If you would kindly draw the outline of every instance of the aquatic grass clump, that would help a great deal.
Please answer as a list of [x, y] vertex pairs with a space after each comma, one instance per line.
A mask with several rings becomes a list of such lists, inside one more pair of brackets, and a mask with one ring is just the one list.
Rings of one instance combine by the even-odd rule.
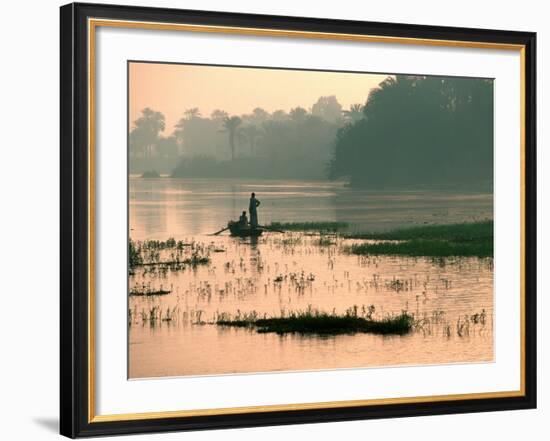
[[250, 320], [245, 318], [229, 319], [218, 319], [215, 325], [255, 329], [259, 333], [276, 333], [280, 335], [288, 333], [327, 335], [366, 333], [386, 335], [392, 334], [397, 335], [403, 335], [408, 333], [412, 330], [414, 322], [413, 316], [405, 312], [395, 316], [390, 316], [380, 319], [365, 318], [353, 314], [337, 315], [308, 310], [309, 311], [294, 313], [286, 317], [263, 318]]
[[129, 264], [130, 270], [133, 270], [135, 267], [143, 264], [143, 259], [134, 242], [131, 238], [129, 241]]
[[336, 237], [333, 235], [329, 235], [321, 234], [318, 240], [313, 241], [314, 244], [321, 247], [328, 247], [336, 245], [337, 243], [335, 239]]
[[129, 296], [146, 297], [155, 296], [159, 296], [169, 294], [172, 292], [172, 287], [171, 285], [170, 290], [164, 289], [162, 283], [159, 288], [152, 287], [150, 283], [146, 284], [144, 283], [140, 285], [136, 283], [129, 291]]
[[159, 290], [149, 289], [141, 290], [137, 288], [133, 288], [135, 289], [130, 290], [129, 295], [132, 296], [144, 297], [157, 296], [166, 295], [171, 293], [171, 291], [160, 288]]
[[444, 240], [459, 243], [464, 243], [486, 241], [493, 241], [493, 220], [482, 220], [484, 221], [436, 225], [424, 225], [407, 228], [397, 229], [385, 232], [369, 232], [349, 233], [344, 235], [345, 238], [356, 239], [387, 240], [397, 240], [401, 241], [412, 240]]
[[150, 239], [142, 242], [140, 242], [141, 248], [144, 250], [159, 250], [172, 249], [176, 248], [176, 249], [181, 251], [186, 247], [193, 247], [194, 243], [187, 243], [180, 240], [176, 241], [172, 236], [165, 241], [155, 240]]
[[157, 270], [165, 274], [167, 270], [178, 271], [190, 267], [195, 268], [200, 265], [207, 265], [211, 263], [210, 252], [222, 252], [226, 249], [217, 248], [212, 244], [207, 245], [202, 243], [194, 242], [188, 243], [180, 240], [176, 241], [172, 236], [165, 241], [154, 240], [138, 241], [129, 240], [129, 276], [135, 275], [136, 268], [139, 267], [154, 274]]
[[439, 257], [465, 256], [486, 257], [493, 257], [493, 220], [487, 220], [478, 222], [443, 225], [429, 225], [376, 233], [357, 233], [347, 234], [343, 237], [350, 239], [357, 239], [378, 240], [378, 243], [368, 243], [354, 244], [343, 249], [349, 253], [359, 255], [393, 255]]
[[323, 221], [316, 222], [313, 221], [309, 222], [273, 222], [268, 225], [269, 228], [288, 231], [307, 231], [330, 232], [334, 232], [344, 230], [348, 228], [349, 224], [345, 222]]
[[286, 237], [282, 239], [275, 241], [275, 243], [277, 243], [284, 247], [294, 247], [302, 244], [302, 238], [298, 236], [293, 236], [291, 235], [290, 237]]
[[471, 256], [483, 258], [484, 257], [493, 257], [493, 242], [467, 243], [461, 243], [439, 240], [424, 240], [420, 239], [400, 242], [387, 242], [355, 244], [345, 248], [345, 251], [357, 255], [398, 255], [416, 257], [424, 256], [429, 257], [446, 257], [461, 256], [466, 257]]
[[194, 252], [191, 256], [191, 257], [184, 259], [181, 263], [195, 267], [199, 265], [204, 265], [209, 264], [211, 260], [209, 256], [203, 255], [198, 254], [200, 253]]

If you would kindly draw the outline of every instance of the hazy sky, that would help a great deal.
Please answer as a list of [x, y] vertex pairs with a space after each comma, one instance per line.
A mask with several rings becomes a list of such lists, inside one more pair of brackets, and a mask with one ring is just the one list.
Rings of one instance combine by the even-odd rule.
[[371, 89], [379, 84], [388, 75], [301, 71], [266, 69], [143, 63], [130, 63], [129, 80], [129, 98], [130, 126], [139, 116], [142, 109], [148, 107], [163, 113], [166, 119], [165, 135], [171, 134], [175, 123], [181, 118], [186, 109], [198, 107], [203, 116], [209, 116], [214, 109], [224, 110], [231, 115], [249, 113], [256, 107], [260, 107], [270, 112], [281, 109], [288, 112], [293, 107], [300, 106], [309, 110], [320, 96], [335, 95], [344, 109], [355, 103], [364, 104]]

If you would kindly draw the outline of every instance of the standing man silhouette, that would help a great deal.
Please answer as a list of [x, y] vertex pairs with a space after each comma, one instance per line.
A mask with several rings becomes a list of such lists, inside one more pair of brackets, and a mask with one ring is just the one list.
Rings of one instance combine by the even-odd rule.
[[249, 204], [250, 224], [251, 228], [256, 228], [258, 225], [258, 219], [257, 208], [260, 204], [260, 201], [256, 199], [255, 194], [256, 193], [252, 193], [250, 199]]

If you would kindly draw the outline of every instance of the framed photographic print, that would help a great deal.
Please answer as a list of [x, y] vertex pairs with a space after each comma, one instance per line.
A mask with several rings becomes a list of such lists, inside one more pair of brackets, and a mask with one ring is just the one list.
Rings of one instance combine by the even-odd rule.
[[61, 433], [69, 437], [285, 424], [531, 408], [536, 406], [535, 33], [72, 3], [61, 8]]

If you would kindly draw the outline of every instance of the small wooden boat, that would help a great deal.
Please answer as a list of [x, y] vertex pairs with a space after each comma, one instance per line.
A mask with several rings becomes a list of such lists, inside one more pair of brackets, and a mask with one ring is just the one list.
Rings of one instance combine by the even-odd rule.
[[284, 231], [274, 228], [266, 226], [259, 225], [255, 227], [251, 227], [250, 225], [244, 225], [237, 221], [229, 221], [227, 226], [210, 235], [216, 236], [228, 230], [230, 231], [231, 236], [242, 237], [257, 237], [261, 236], [264, 231], [282, 233], [284, 233]]
[[235, 221], [229, 221], [227, 226], [232, 236], [245, 237], [258, 237], [262, 235], [263, 231], [263, 227], [258, 227], [254, 228], [248, 225], [245, 226]]

